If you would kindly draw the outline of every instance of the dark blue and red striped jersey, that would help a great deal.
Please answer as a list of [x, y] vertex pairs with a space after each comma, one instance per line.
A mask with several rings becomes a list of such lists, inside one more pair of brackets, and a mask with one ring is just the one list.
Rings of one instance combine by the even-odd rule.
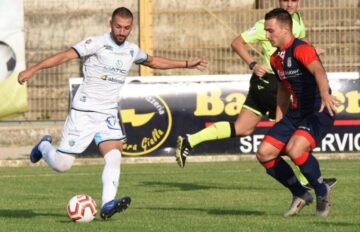
[[292, 97], [292, 104], [291, 111], [297, 111], [300, 115], [305, 115], [311, 112], [318, 111], [321, 105], [321, 98], [319, 89], [315, 78], [306, 67], [309, 64], [314, 61], [320, 61], [314, 47], [299, 39], [295, 38], [282, 50], [278, 49], [270, 58], [271, 65], [278, 79], [285, 84]]

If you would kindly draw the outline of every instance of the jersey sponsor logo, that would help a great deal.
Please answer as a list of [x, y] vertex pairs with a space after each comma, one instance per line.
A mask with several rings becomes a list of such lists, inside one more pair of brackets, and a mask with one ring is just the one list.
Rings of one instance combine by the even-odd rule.
[[106, 80], [112, 82], [118, 83], [121, 84], [125, 83], [125, 77], [119, 78], [111, 77], [107, 77]]
[[[121, 109], [120, 113], [122, 122], [125, 128], [126, 133], [129, 135], [127, 142], [124, 146], [123, 152], [125, 155], [138, 156], [149, 154], [159, 148], [167, 139], [170, 133], [172, 126], [172, 115], [169, 107], [165, 101], [159, 96], [148, 96], [144, 97], [126, 99], [126, 101], [121, 101]], [[131, 134], [135, 134], [138, 136], [131, 136]]]
[[116, 117], [114, 116], [110, 116], [106, 118], [106, 121], [105, 119], [108, 128], [114, 130], [122, 130], [119, 128], [119, 124], [117, 123], [118, 121]]
[[124, 76], [118, 77], [108, 77], [107, 75], [103, 74], [102, 73], [99, 77], [100, 79], [108, 81], [117, 83], [121, 84], [125, 83], [126, 76], [125, 78]]
[[76, 143], [75, 140], [69, 140], [68, 143], [70, 147], [73, 147], [75, 144]]
[[123, 67], [123, 62], [121, 60], [117, 60], [116, 63], [116, 67], [120, 69]]
[[70, 130], [67, 134], [68, 139], [69, 137], [68, 141], [68, 145], [71, 147], [75, 146], [77, 139], [78, 141], [79, 136], [79, 132], [78, 132], [75, 130]]
[[298, 75], [300, 71], [299, 69], [294, 69], [296, 70], [289, 70], [285, 71], [285, 75]]
[[291, 67], [292, 66], [292, 62], [291, 57], [288, 57], [287, 60], [287, 67]]
[[104, 66], [104, 71], [107, 72], [114, 72], [120, 74], [118, 73], [122, 74], [126, 74], [125, 75], [127, 74], [127, 70], [116, 67], [108, 66]]
[[295, 69], [291, 70], [286, 70], [284, 74], [285, 74], [286, 78], [284, 79], [289, 79], [297, 77], [302, 75], [302, 72], [301, 74], [300, 69]]
[[112, 46], [108, 45], [104, 45], [104, 48], [107, 50], [111, 50], [111, 52], [114, 48]]
[[81, 96], [79, 100], [82, 102], [86, 102], [86, 96]]

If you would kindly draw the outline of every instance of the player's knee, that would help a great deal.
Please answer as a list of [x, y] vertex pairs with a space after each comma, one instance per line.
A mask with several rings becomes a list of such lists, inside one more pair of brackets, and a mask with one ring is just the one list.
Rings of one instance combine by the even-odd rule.
[[60, 164], [56, 167], [54, 167], [54, 170], [58, 172], [62, 173], [67, 171], [72, 167], [73, 163], [65, 162], [64, 162]]
[[260, 146], [256, 154], [256, 156], [259, 162], [263, 162], [269, 159], [268, 158], [269, 153], [268, 153], [266, 148], [262, 146]]
[[244, 137], [251, 135], [252, 135], [252, 134], [254, 130], [254, 128], [248, 128], [240, 127], [236, 127], [235, 130], [237, 136]]
[[69, 164], [65, 163], [67, 164], [62, 164], [57, 167], [54, 167], [54, 170], [57, 172], [62, 173], [68, 171], [72, 166], [72, 164]]
[[120, 150], [116, 149], [113, 149], [104, 155], [105, 165], [111, 167], [115, 168], [119, 168], [120, 167], [121, 159], [121, 154]]
[[260, 162], [264, 162], [277, 158], [279, 155], [280, 151], [272, 145], [268, 143], [265, 142], [260, 145], [256, 154], [257, 158]]
[[305, 152], [308, 150], [304, 149], [300, 149], [300, 148], [290, 144], [286, 146], [285, 149], [286, 154], [292, 159], [296, 159], [300, 156]]
[[247, 131], [243, 130], [245, 131], [240, 131], [236, 133], [238, 135], [236, 136], [245, 137], [251, 135], [253, 130], [245, 130]]
[[56, 163], [57, 165], [53, 167], [54, 170], [58, 172], [62, 173], [67, 171], [72, 167], [75, 160], [75, 157], [67, 155], [61, 154], [57, 154], [57, 158]]

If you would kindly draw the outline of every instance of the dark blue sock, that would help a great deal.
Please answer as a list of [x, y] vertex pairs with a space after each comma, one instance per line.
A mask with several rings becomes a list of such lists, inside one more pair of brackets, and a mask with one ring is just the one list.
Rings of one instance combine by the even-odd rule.
[[322, 178], [319, 164], [316, 158], [310, 153], [305, 152], [301, 157], [300, 157], [294, 161], [296, 165], [298, 165], [300, 169], [303, 174], [314, 188], [315, 192], [317, 196], [325, 196], [327, 192], [327, 190]]
[[[299, 197], [305, 194], [306, 190], [301, 184], [298, 180], [289, 164], [286, 162], [280, 157], [279, 157], [275, 160], [270, 161], [263, 164], [266, 169], [267, 174], [268, 174], [274, 178], [284, 186], [288, 188], [292, 193], [294, 195]], [[267, 163], [271, 164], [269, 165], [265, 164]]]

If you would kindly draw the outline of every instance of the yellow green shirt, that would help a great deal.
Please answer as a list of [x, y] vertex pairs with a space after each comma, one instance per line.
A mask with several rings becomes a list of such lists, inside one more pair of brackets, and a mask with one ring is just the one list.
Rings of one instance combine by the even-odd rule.
[[[266, 64], [271, 72], [273, 72], [272, 71], [269, 60], [271, 55], [275, 52], [276, 48], [272, 47], [271, 43], [266, 39], [266, 33], [264, 29], [264, 25], [265, 21], [263, 18], [255, 23], [255, 25], [246, 31], [244, 31], [241, 35], [244, 41], [249, 44], [259, 42], [261, 43], [263, 56], [263, 64]], [[293, 24], [292, 31], [295, 36], [295, 37], [300, 38], [300, 39], [305, 37], [305, 27], [301, 17], [299, 13], [295, 13], [292, 17]]]

